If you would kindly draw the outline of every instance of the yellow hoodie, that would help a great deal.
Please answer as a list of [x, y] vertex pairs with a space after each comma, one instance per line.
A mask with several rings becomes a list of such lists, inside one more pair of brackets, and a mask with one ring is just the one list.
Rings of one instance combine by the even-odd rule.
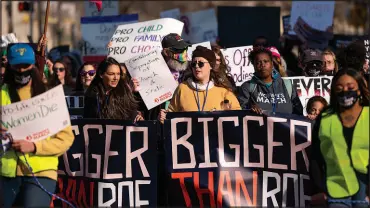
[[239, 103], [235, 95], [230, 91], [222, 87], [213, 86], [215, 85], [211, 80], [208, 86], [208, 94], [206, 91], [207, 85], [202, 85], [194, 83], [191, 78], [186, 81], [180, 84], [174, 93], [173, 97], [168, 108], [168, 112], [181, 112], [198, 111], [197, 99], [197, 93], [196, 88], [198, 88], [200, 111], [202, 108], [204, 103], [204, 111], [223, 110], [222, 105], [224, 100], [228, 100], [231, 106], [231, 110], [240, 110], [241, 108]]

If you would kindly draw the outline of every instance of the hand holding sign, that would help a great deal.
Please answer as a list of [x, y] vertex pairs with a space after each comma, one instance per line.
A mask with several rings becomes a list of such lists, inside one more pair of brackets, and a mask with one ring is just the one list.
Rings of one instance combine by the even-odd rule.
[[36, 150], [35, 144], [32, 142], [31, 142], [24, 140], [17, 140], [13, 142], [12, 143], [12, 148], [16, 151], [23, 153], [34, 153]]

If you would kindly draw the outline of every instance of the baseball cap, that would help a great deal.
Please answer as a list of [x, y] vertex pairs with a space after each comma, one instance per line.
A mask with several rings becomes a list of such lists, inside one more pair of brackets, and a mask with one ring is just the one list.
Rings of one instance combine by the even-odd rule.
[[35, 64], [35, 53], [33, 49], [29, 44], [23, 43], [17, 43], [9, 46], [7, 53], [7, 57], [9, 65], [24, 64]]
[[304, 50], [301, 56], [301, 61], [303, 64], [307, 63], [311, 61], [322, 61], [322, 52], [320, 50], [316, 49], [307, 49], [305, 50]]
[[171, 34], [166, 35], [163, 39], [161, 43], [162, 44], [162, 48], [171, 48], [180, 49], [184, 49], [190, 46], [191, 44], [188, 43], [183, 40], [178, 34], [174, 33], [169, 33]]

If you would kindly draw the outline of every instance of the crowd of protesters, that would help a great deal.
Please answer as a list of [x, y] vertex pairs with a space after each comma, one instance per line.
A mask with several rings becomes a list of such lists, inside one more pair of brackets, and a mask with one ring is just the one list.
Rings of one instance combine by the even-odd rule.
[[[284, 56], [287, 52], [282, 53], [274, 46], [269, 45], [267, 39], [261, 36], [256, 39], [249, 57], [255, 71], [253, 77], [237, 88], [221, 51], [222, 47], [215, 45], [210, 49], [200, 46], [193, 51], [191, 61], [188, 61], [187, 50], [190, 45], [177, 34], [168, 34], [162, 41], [162, 54], [178, 86], [171, 100], [148, 111], [139, 93], [141, 84], [127, 72], [125, 65], [110, 57], [97, 64], [93, 63], [82, 63], [72, 52], [56, 60], [52, 61], [41, 56], [40, 50], [45, 47], [47, 40], [42, 36], [36, 51], [26, 44], [10, 44], [3, 54], [1, 71], [2, 99], [2, 106], [36, 96], [55, 86], [62, 84], [66, 95], [84, 96], [85, 104], [83, 118], [114, 119], [130, 120], [134, 122], [142, 120], [159, 120], [162, 124], [168, 112], [248, 110], [257, 114], [272, 112], [303, 115], [303, 107], [296, 91], [289, 80], [282, 78], [289, 76], [334, 76], [332, 80], [330, 102], [319, 96], [311, 97], [306, 106], [307, 117], [314, 123], [312, 143], [314, 152], [311, 165], [311, 178], [315, 188], [311, 203], [318, 204], [322, 201], [327, 201], [330, 207], [347, 206], [368, 206], [366, 188], [369, 183], [367, 175], [369, 163], [369, 114], [368, 65], [365, 60], [365, 48], [362, 41], [355, 41], [342, 50], [335, 53], [329, 49], [322, 51], [316, 49], [300, 48], [297, 66], [288, 63]], [[37, 207], [48, 206], [51, 199], [45, 192], [32, 183], [27, 183], [30, 173], [15, 153], [33, 153], [27, 161], [37, 164], [33, 170], [43, 186], [51, 190], [55, 190], [57, 175], [57, 157], [69, 148], [73, 142], [72, 129], [68, 127], [54, 136], [42, 141], [33, 143], [22, 141], [11, 143], [14, 153], [1, 157], [0, 175], [4, 178], [2, 187], [12, 187], [4, 189], [5, 207], [11, 207], [18, 192], [22, 189], [26, 192], [25, 203]]]

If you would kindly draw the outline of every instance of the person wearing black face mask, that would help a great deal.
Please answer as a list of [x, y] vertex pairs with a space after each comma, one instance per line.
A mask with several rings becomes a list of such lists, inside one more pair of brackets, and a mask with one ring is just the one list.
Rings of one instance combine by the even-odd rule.
[[314, 77], [319, 76], [322, 71], [323, 64], [322, 61], [322, 53], [320, 50], [314, 49], [307, 49], [302, 52], [300, 59], [301, 69], [302, 67], [304, 76], [310, 77]]
[[[342, 69], [332, 78], [330, 105], [322, 114], [315, 125], [313, 130], [312, 145], [314, 153], [311, 158], [310, 167], [316, 167], [316, 170], [311, 169], [309, 173], [313, 174], [310, 178], [316, 186], [316, 193], [325, 193], [327, 199], [330, 207], [368, 207], [366, 187], [369, 183], [369, 116], [369, 104], [370, 94], [366, 84], [360, 72], [353, 69]], [[317, 177], [319, 171], [323, 177]], [[322, 184], [326, 184], [326, 187], [321, 187]]]

